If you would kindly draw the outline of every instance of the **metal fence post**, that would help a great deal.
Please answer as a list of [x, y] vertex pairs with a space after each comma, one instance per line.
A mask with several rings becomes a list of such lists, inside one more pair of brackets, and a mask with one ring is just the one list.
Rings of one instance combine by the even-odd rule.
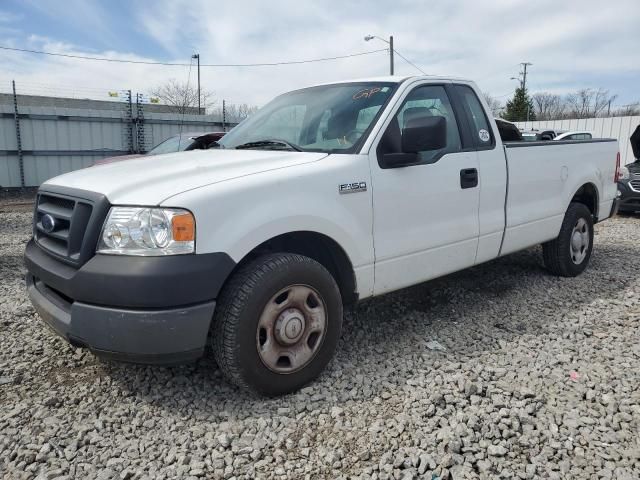
[[223, 132], [226, 132], [226, 103], [224, 99], [223, 98], [222, 105], [222, 126]]
[[130, 89], [126, 91], [125, 121], [126, 127], [125, 134], [126, 146], [129, 154], [135, 153], [134, 150], [134, 131], [132, 105], [132, 94]]
[[12, 80], [13, 97], [14, 107], [14, 116], [16, 137], [20, 176], [21, 188], [25, 188], [25, 183], [24, 164], [22, 148], [20, 129], [20, 123], [18, 109], [15, 80]]

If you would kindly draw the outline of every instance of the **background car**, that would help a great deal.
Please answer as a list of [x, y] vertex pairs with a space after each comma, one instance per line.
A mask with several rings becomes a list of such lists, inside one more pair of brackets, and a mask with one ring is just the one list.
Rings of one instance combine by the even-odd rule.
[[618, 185], [618, 189], [620, 196], [619, 212], [625, 212], [629, 213], [637, 211], [640, 211], [640, 126], [638, 126], [630, 138], [632, 148], [635, 159], [633, 163], [626, 165], [626, 168], [622, 170], [624, 174], [619, 180]]
[[157, 155], [169, 153], [175, 153], [179, 151], [197, 150], [208, 149], [224, 136], [226, 132], [192, 132], [190, 133], [184, 133], [172, 136], [157, 145], [145, 154], [137, 154], [108, 157], [95, 161], [94, 165], [99, 165], [117, 162], [141, 157], [147, 155]]
[[522, 131], [522, 139], [525, 141], [547, 141], [555, 139], [556, 137], [565, 132], [558, 130], [554, 130], [551, 129], [547, 130], [538, 130]]
[[570, 131], [559, 134], [553, 139], [557, 141], [562, 140], [589, 140], [593, 138], [592, 134], [590, 132], [582, 131]]

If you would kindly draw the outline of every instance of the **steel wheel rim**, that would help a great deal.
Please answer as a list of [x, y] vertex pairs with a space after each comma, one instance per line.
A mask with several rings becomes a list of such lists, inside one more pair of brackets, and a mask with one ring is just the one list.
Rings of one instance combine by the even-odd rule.
[[317, 290], [307, 285], [296, 284], [285, 287], [272, 296], [265, 306], [259, 318], [256, 334], [256, 345], [259, 356], [264, 365], [270, 370], [279, 374], [287, 374], [296, 372], [308, 365], [317, 354], [325, 338], [327, 323], [327, 309], [324, 300]]
[[577, 265], [582, 263], [586, 257], [590, 243], [589, 227], [588, 224], [584, 218], [579, 218], [572, 231], [570, 238], [570, 253], [573, 263]]

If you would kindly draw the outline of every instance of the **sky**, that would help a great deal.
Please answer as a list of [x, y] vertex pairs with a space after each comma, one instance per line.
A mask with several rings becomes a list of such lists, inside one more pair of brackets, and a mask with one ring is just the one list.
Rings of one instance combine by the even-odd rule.
[[[388, 45], [377, 39], [365, 43], [365, 35], [394, 36], [395, 49], [428, 74], [471, 78], [483, 89], [504, 103], [514, 92], [521, 62], [530, 62], [527, 85], [530, 92], [566, 93], [581, 88], [604, 88], [617, 95], [615, 106], [640, 101], [640, 0], [525, 0], [428, 0], [363, 1], [237, 0], [229, 3], [204, 0], [63, 0], [0, 0], [0, 46], [70, 54], [134, 60], [189, 63], [193, 53], [200, 53], [201, 63], [260, 63], [331, 57], [383, 49]], [[146, 94], [171, 79], [196, 84], [196, 67], [106, 63], [0, 50], [0, 92], [10, 91], [10, 80], [15, 79], [19, 93], [97, 98], [107, 98], [107, 92], [129, 89]], [[387, 50], [366, 55], [327, 62], [261, 67], [201, 67], [201, 87], [213, 93], [219, 105], [224, 98], [228, 103], [263, 105], [276, 95], [289, 90], [323, 82], [386, 75], [389, 67]], [[421, 74], [416, 68], [396, 56], [396, 75]]]

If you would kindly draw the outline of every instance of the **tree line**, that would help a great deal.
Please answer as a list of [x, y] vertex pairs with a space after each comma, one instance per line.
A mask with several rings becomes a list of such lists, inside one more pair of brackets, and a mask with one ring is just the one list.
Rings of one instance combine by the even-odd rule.
[[[640, 115], [640, 102], [622, 106], [615, 106], [614, 102], [617, 97], [604, 88], [585, 88], [563, 95], [547, 92], [538, 92], [531, 95], [521, 86], [516, 89], [512, 98], [503, 105], [499, 100], [488, 93], [483, 94], [494, 116], [503, 118], [510, 121], [543, 120], [575, 119], [612, 116], [627, 116]], [[198, 114], [198, 90], [193, 84], [181, 83], [175, 80], [170, 80], [165, 84], [151, 90], [151, 94], [160, 102], [168, 106], [176, 113]], [[226, 103], [224, 109], [227, 122], [240, 122], [256, 111], [259, 107], [247, 103], [237, 104]], [[200, 93], [200, 113], [223, 116], [223, 105], [216, 100], [214, 93], [203, 88]]]
[[[198, 103], [198, 92], [197, 87], [192, 84], [178, 82], [177, 80], [171, 79], [166, 83], [152, 89], [151, 94], [152, 98], [169, 107], [170, 111], [181, 114], [202, 114], [223, 116], [223, 107], [222, 102], [218, 102], [214, 93], [206, 89], [201, 89], [200, 94], [200, 104]], [[239, 104], [233, 104], [225, 102], [224, 109], [224, 114], [226, 121], [235, 123], [243, 120], [253, 113], [258, 110], [257, 106], [245, 103]], [[200, 112], [198, 112], [198, 104], [200, 107]]]
[[615, 106], [614, 102], [618, 95], [611, 95], [609, 90], [602, 88], [595, 89], [591, 88], [585, 88], [563, 95], [547, 92], [537, 92], [530, 96], [526, 89], [520, 87], [514, 92], [514, 96], [503, 105], [499, 100], [487, 93], [483, 95], [494, 115], [510, 121], [546, 120], [574, 119], [599, 117], [640, 115], [640, 102], [622, 106]]

